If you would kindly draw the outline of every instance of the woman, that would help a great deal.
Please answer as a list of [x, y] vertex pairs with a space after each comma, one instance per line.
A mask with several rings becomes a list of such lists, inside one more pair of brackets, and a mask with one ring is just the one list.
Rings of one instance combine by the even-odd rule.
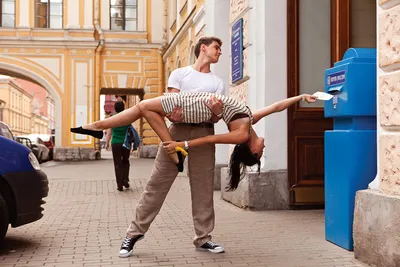
[[[144, 117], [163, 142], [164, 148], [178, 166], [178, 170], [183, 164], [183, 160], [181, 155], [176, 152], [176, 147], [185, 147], [185, 149], [198, 146], [209, 143], [218, 144], [237, 144], [231, 156], [230, 165], [230, 177], [229, 190], [236, 190], [245, 166], [259, 165], [264, 146], [264, 138], [258, 137], [251, 125], [256, 123], [262, 118], [272, 113], [284, 110], [293, 104], [302, 100], [306, 101], [309, 103], [316, 101], [316, 97], [307, 94], [301, 95], [276, 102], [253, 113], [245, 104], [233, 98], [222, 95], [210, 93], [171, 93], [155, 98], [145, 100], [130, 108], [110, 118], [92, 123], [78, 128], [71, 128], [71, 132], [91, 135], [97, 138], [101, 138], [103, 129], [111, 128], [131, 123], [142, 117]], [[163, 117], [172, 111], [174, 107], [182, 107], [183, 117], [183, 123], [197, 123], [209, 121], [213, 114], [207, 101], [215, 98], [222, 101], [223, 105], [223, 113], [216, 115], [224, 120], [228, 127], [230, 133], [207, 136], [188, 141], [180, 142], [173, 142]]]

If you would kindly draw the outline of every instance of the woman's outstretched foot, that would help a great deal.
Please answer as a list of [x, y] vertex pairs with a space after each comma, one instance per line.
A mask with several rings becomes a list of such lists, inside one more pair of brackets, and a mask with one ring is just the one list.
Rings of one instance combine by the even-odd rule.
[[169, 154], [169, 156], [174, 163], [175, 163], [177, 167], [179, 172], [183, 172], [184, 167], [184, 163], [185, 157], [180, 151], [176, 151], [176, 153]]
[[101, 139], [103, 138], [103, 131], [99, 130], [90, 130], [84, 129], [81, 127], [78, 127], [74, 128], [70, 128], [70, 131], [74, 133], [88, 135], [92, 136], [96, 138]]
[[182, 153], [178, 151], [177, 153], [179, 161], [176, 164], [177, 167], [179, 172], [183, 172], [184, 168], [184, 162], [185, 158]]

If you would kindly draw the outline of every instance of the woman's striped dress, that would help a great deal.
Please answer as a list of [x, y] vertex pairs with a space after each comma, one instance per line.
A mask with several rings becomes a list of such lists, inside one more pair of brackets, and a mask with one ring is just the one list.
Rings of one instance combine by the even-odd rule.
[[223, 95], [211, 93], [167, 93], [161, 96], [161, 100], [162, 108], [166, 114], [171, 113], [175, 107], [182, 107], [183, 117], [183, 123], [198, 123], [210, 121], [213, 114], [211, 110], [206, 106], [204, 102], [209, 100], [211, 96], [215, 96], [218, 99], [222, 100], [223, 104], [223, 109], [222, 118], [227, 125], [230, 122], [234, 115], [239, 114], [247, 114], [252, 122], [253, 118], [250, 109], [243, 103], [233, 98]]

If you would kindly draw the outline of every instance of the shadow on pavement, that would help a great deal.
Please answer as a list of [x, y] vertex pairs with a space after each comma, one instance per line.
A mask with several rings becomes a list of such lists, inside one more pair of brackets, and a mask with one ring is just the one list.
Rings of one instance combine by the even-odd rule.
[[22, 238], [20, 236], [18, 239], [13, 237], [8, 237], [6, 236], [4, 240], [0, 245], [0, 255], [10, 255], [15, 252], [19, 252], [26, 249], [32, 249], [39, 246], [41, 244], [31, 240]]

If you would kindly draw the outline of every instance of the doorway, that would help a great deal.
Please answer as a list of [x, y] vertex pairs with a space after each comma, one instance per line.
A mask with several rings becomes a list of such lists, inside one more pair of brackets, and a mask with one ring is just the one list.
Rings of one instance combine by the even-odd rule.
[[[288, 97], [324, 90], [324, 71], [336, 62], [341, 60], [346, 50], [350, 47], [376, 47], [376, 0], [287, 0], [288, 48]], [[313, 104], [301, 103], [294, 105], [288, 109], [288, 175], [291, 198], [289, 203], [293, 206], [324, 206], [324, 132], [333, 128], [332, 120], [324, 118], [324, 111], [323, 102], [319, 101]]]

